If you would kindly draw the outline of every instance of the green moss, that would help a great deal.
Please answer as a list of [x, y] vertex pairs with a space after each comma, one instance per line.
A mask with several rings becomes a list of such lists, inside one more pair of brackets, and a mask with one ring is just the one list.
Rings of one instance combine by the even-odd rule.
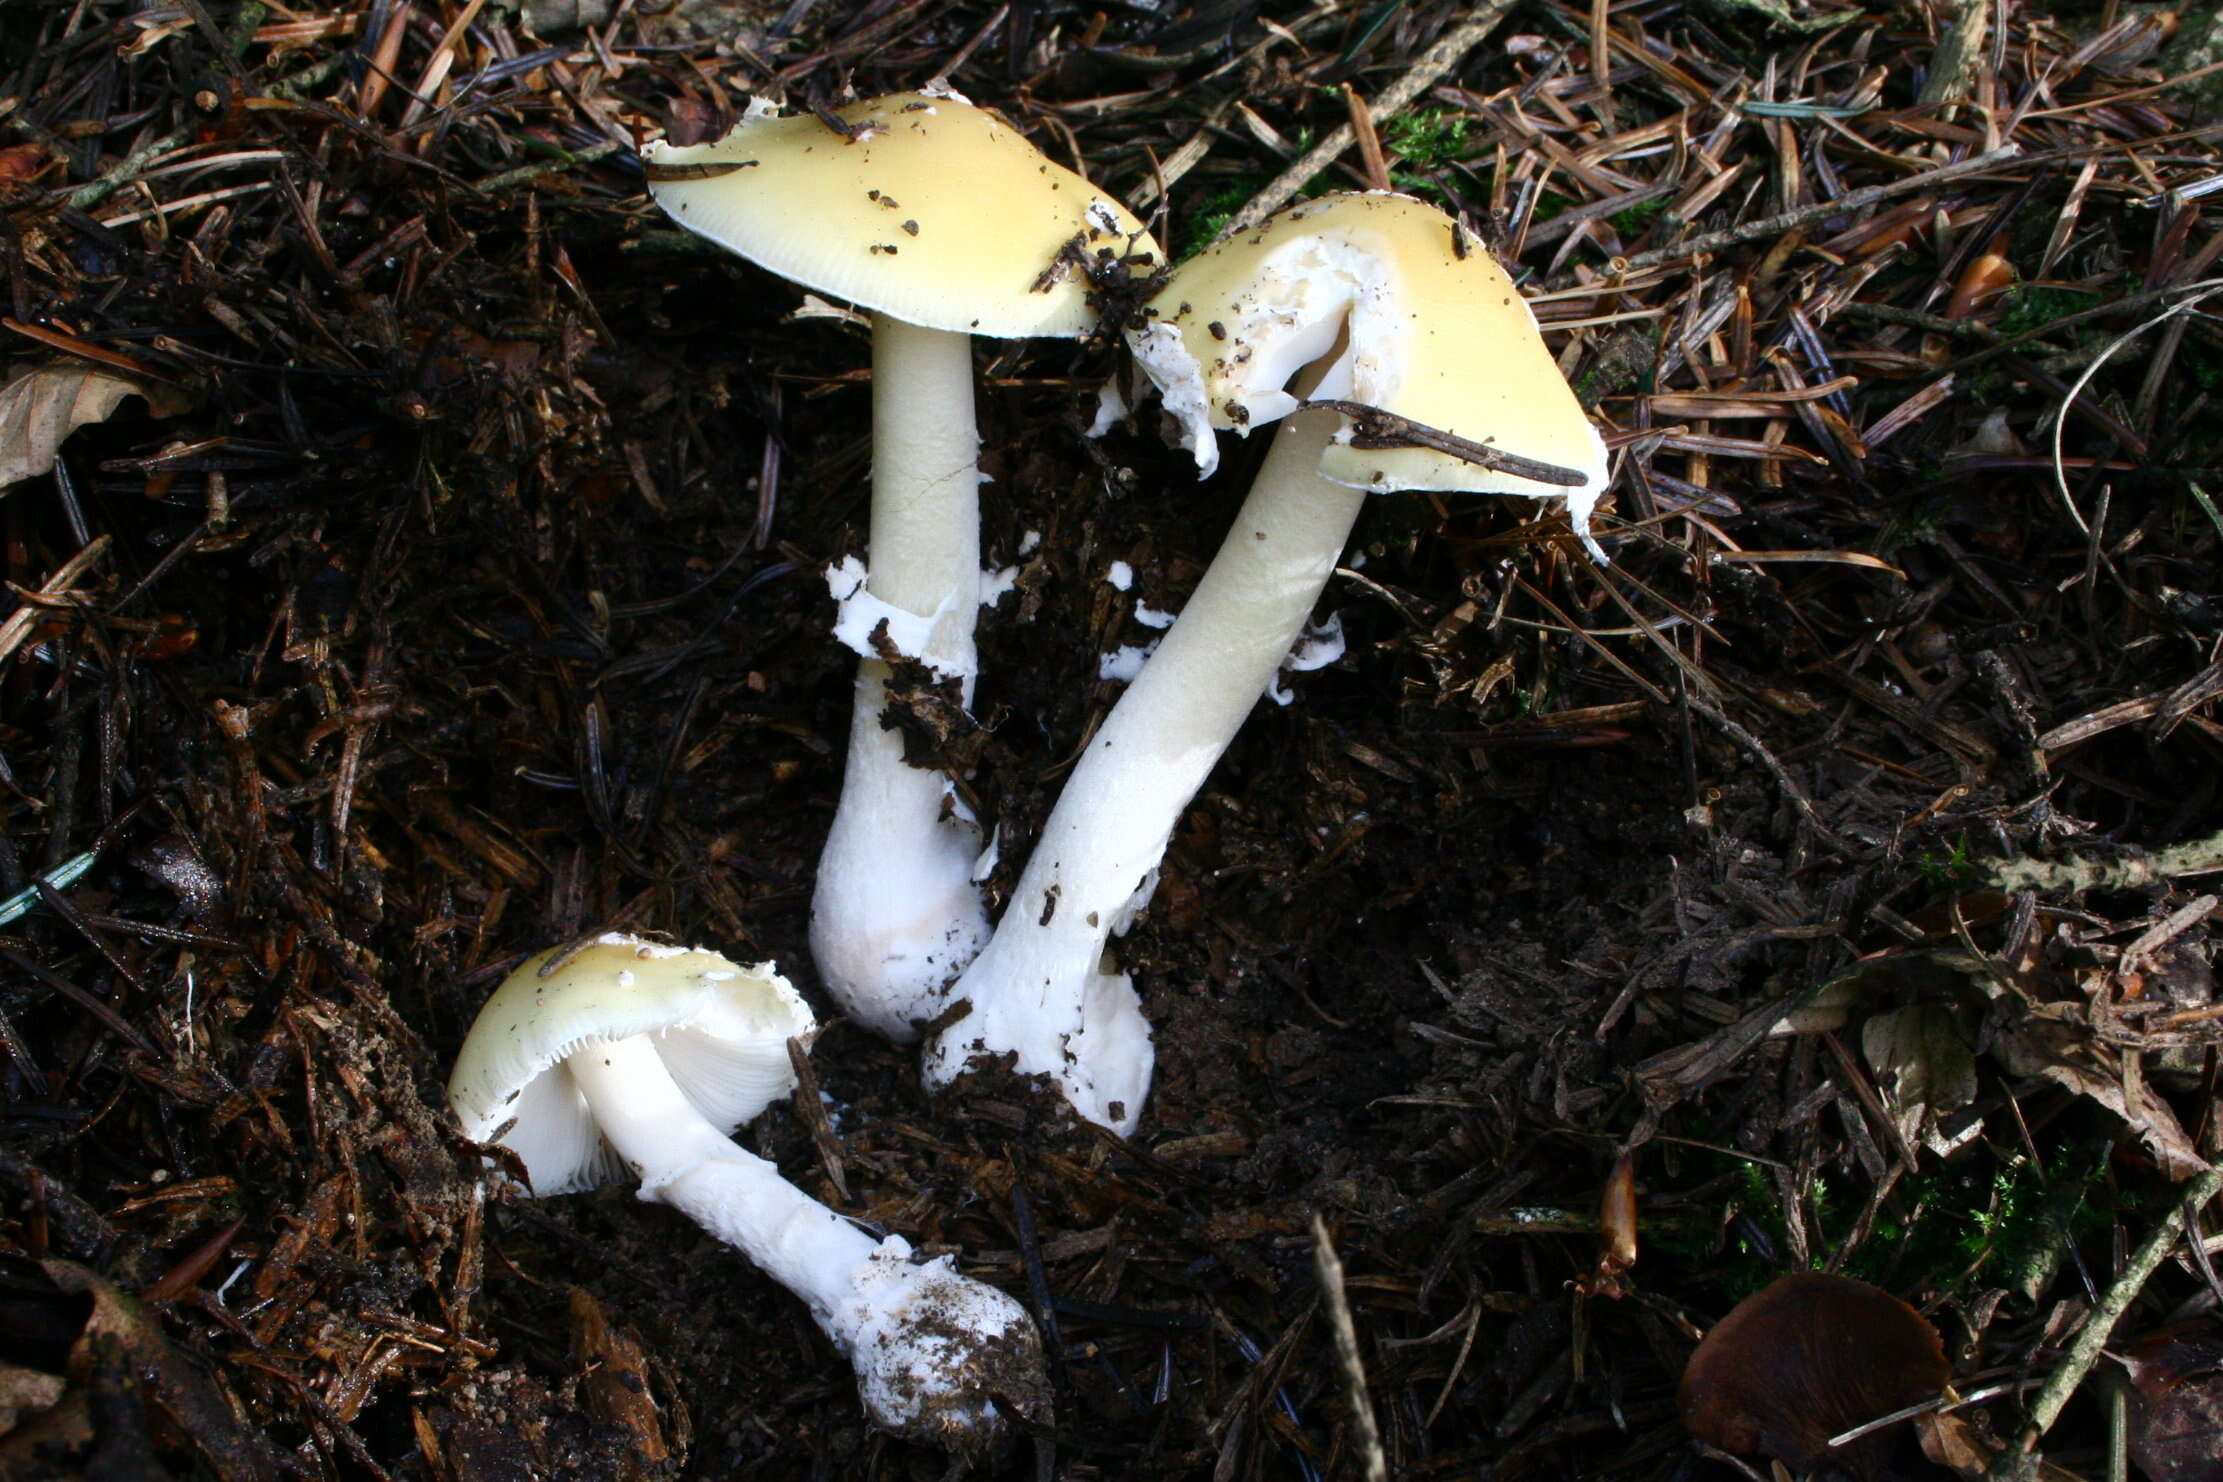
[[2090, 307], [2097, 294], [2078, 288], [2018, 284], [2008, 290], [2001, 300], [1996, 327], [2002, 335], [2010, 337], [2031, 331]]
[[2223, 387], [2223, 353], [2203, 340], [2188, 337], [2178, 346], [2177, 363], [2202, 390], [2215, 391]]
[[1650, 222], [1668, 210], [1671, 200], [1666, 196], [1639, 203], [1609, 217], [1609, 222], [1617, 234], [1626, 240], [1638, 237]]
[[[2043, 1168], [2023, 1156], [2001, 1163], [1971, 1157], [1904, 1179], [1894, 1199], [1904, 1218], [1878, 1217], [1863, 1245], [1844, 1263], [1843, 1272], [1896, 1291], [1932, 1287], [1949, 1292], [2002, 1285], [2033, 1299], [2049, 1285], [2071, 1243], [2104, 1229], [2108, 1219], [2103, 1161], [2063, 1152]], [[1830, 1248], [1850, 1230], [1829, 1229]]]
[[1382, 125], [1382, 140], [1385, 152], [1393, 158], [1389, 176], [1394, 187], [1447, 207], [1453, 204], [1433, 178], [1433, 172], [1471, 160], [1478, 148], [1475, 137], [1478, 120], [1464, 111], [1453, 109], [1422, 110], [1395, 116]]
[[[1902, 1295], [2004, 1286], [2034, 1301], [2056, 1281], [2072, 1245], [2103, 1233], [2111, 1216], [2111, 1194], [2105, 1182], [2105, 1143], [2086, 1143], [2077, 1151], [2060, 1151], [2041, 1169], [2023, 1156], [1999, 1161], [1978, 1148], [1942, 1167], [1925, 1154], [1921, 1171], [1902, 1179], [1841, 1271]], [[1743, 1299], [1785, 1272], [1790, 1249], [1775, 1178], [1765, 1166], [1703, 1150], [1680, 1173], [1693, 1181], [1732, 1170], [1737, 1179], [1728, 1207], [1646, 1226], [1647, 1259], [1707, 1285], [1727, 1303]], [[1819, 1172], [1806, 1196], [1810, 1265], [1822, 1269], [1849, 1238], [1871, 1196], [1872, 1184], [1863, 1170]]]
[[[1733, 1200], [1738, 1211], [1751, 1218], [1720, 1224], [1711, 1210], [1677, 1221], [1646, 1221], [1642, 1234], [1647, 1264], [1672, 1266], [1679, 1272], [1707, 1280], [1730, 1304], [1752, 1294], [1782, 1273], [1780, 1225], [1772, 1216], [1777, 1206], [1775, 1186], [1764, 1166], [1706, 1149], [1684, 1155], [1692, 1160], [1681, 1173], [1695, 1182], [1728, 1170], [1737, 1173], [1738, 1190]], [[1769, 1244], [1754, 1238], [1753, 1229], [1759, 1230]]]
[[1928, 882], [1942, 890], [1954, 888], [1972, 878], [1974, 868], [1967, 839], [1963, 835], [1953, 841], [1948, 853], [1942, 855], [1933, 850], [1926, 850], [1914, 861], [1916, 869]]
[[1574, 199], [1548, 190], [1541, 193], [1533, 206], [1530, 217], [1531, 226], [1548, 222], [1575, 205]]
[[1238, 176], [1213, 191], [1188, 217], [1176, 259], [1180, 261], [1192, 256], [1210, 242], [1217, 234], [1267, 182], [1266, 176]]
[[1433, 170], [1468, 160], [1474, 151], [1473, 135], [1477, 121], [1472, 115], [1457, 109], [1411, 111], [1391, 118], [1380, 130], [1384, 148], [1418, 169]]
[[1396, 190], [1428, 200], [1440, 207], [1450, 206], [1451, 202], [1443, 190], [1438, 187], [1432, 178], [1418, 172], [1392, 167], [1389, 172], [1391, 184]]
[[[1177, 263], [1194, 255], [1208, 245], [1224, 226], [1268, 184], [1273, 177], [1262, 173], [1245, 173], [1231, 177], [1216, 188], [1190, 213], [1175, 253]], [[1334, 186], [1331, 177], [1324, 172], [1298, 190], [1295, 200], [1309, 199], [1325, 193]], [[1307, 128], [1298, 130], [1292, 142], [1295, 152], [1301, 154], [1313, 145], [1313, 131]]]

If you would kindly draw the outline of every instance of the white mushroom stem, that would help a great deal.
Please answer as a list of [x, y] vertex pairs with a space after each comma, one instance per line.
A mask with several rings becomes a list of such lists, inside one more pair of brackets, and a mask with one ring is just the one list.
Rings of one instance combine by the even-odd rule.
[[698, 1112], [681, 1091], [647, 1036], [588, 1044], [564, 1062], [606, 1138], [640, 1182], [640, 1197], [674, 1206], [803, 1300], [835, 1344], [847, 1347], [831, 1320], [847, 1299], [848, 1274], [876, 1247], [872, 1238], [785, 1180], [774, 1164], [736, 1145]]
[[1034, 1401], [1025, 1377], [1040, 1365], [1031, 1321], [1010, 1296], [951, 1271], [947, 1259], [913, 1265], [908, 1243], [896, 1236], [877, 1241], [786, 1181], [774, 1165], [736, 1145], [693, 1108], [646, 1035], [588, 1043], [564, 1062], [606, 1138], [641, 1181], [640, 1197], [672, 1206], [742, 1254], [806, 1303], [820, 1328], [854, 1365], [866, 1409], [876, 1423], [912, 1438], [972, 1450], [993, 1439], [1002, 1429], [997, 1402], [1000, 1387], [1024, 1409]]
[[968, 686], [974, 668], [973, 631], [979, 584], [978, 437], [975, 414], [970, 335], [920, 327], [877, 313], [872, 318], [873, 446], [869, 589], [882, 600], [922, 616], [940, 615], [932, 658], [946, 670], [963, 674]]
[[[823, 980], [844, 1011], [872, 1030], [903, 1043], [917, 1038], [916, 1024], [938, 1013], [943, 992], [989, 936], [985, 907], [971, 873], [980, 848], [978, 828], [957, 809], [949, 782], [937, 772], [905, 764], [901, 731], [882, 726], [889, 666], [869, 657], [859, 662], [842, 792], [820, 864], [812, 910], [811, 947]], [[973, 633], [980, 598], [977, 442], [969, 335], [925, 329], [877, 313], [872, 317], [874, 441], [867, 591], [874, 597], [934, 623], [921, 660], [959, 681], [960, 700], [969, 706], [977, 663]]]
[[1016, 1070], [1053, 1076], [1080, 1114], [1123, 1135], [1134, 1127], [1153, 1067], [1149, 1031], [1129, 980], [1104, 965], [1107, 938], [1124, 927], [1146, 895], [1176, 822], [1261, 696], [1301, 629], [1329, 578], [1367, 493], [1319, 478], [1316, 467], [1339, 418], [1332, 412], [1306, 412], [1286, 418], [1229, 534], [1176, 623], [1095, 734], [1067, 781], [992, 940], [949, 992], [971, 1005], [928, 1049], [924, 1071], [930, 1087], [956, 1079], [974, 1057], [1016, 1052]]

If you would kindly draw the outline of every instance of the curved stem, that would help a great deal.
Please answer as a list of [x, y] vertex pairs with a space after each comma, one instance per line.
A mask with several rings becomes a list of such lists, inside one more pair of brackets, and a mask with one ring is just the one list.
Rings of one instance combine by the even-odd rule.
[[847, 1300], [856, 1275], [879, 1243], [787, 1181], [772, 1163], [736, 1145], [698, 1112], [675, 1083], [650, 1038], [635, 1036], [581, 1048], [565, 1063], [605, 1137], [641, 1182], [640, 1197], [672, 1205], [806, 1302], [820, 1326], [846, 1354], [851, 1343], [832, 1321]]
[[864, 1406], [874, 1422], [909, 1439], [970, 1453], [992, 1448], [1012, 1413], [1046, 1422], [1051, 1399], [1039, 1338], [1025, 1310], [1008, 1295], [956, 1272], [947, 1256], [914, 1264], [909, 1244], [898, 1235], [877, 1241], [783, 1179], [774, 1165], [735, 1145], [693, 1107], [667, 1069], [650, 1035], [587, 1045], [564, 1063], [609, 1142], [641, 1179], [640, 1197], [670, 1205], [725, 1242], [805, 1302], [818, 1326], [852, 1364]]
[[[980, 847], [978, 829], [954, 810], [950, 789], [941, 774], [905, 764], [901, 733], [882, 726], [888, 666], [870, 659], [860, 661], [841, 797], [821, 860], [812, 911], [811, 944], [823, 980], [844, 1011], [878, 1033], [901, 1042], [916, 1038], [915, 1024], [937, 1013], [941, 994], [989, 935], [985, 909], [970, 873]], [[876, 314], [873, 321], [874, 439], [868, 590], [873, 597], [935, 622], [922, 658], [959, 679], [960, 703], [969, 705], [977, 662], [974, 644], [980, 581], [977, 451], [969, 335], [920, 328]]]
[[992, 940], [950, 991], [972, 1005], [928, 1050], [925, 1071], [929, 1084], [947, 1084], [976, 1056], [1015, 1052], [1017, 1070], [1056, 1076], [1080, 1114], [1122, 1133], [1132, 1129], [1152, 1066], [1148, 1032], [1126, 979], [1103, 966], [1106, 940], [1125, 925], [1149, 885], [1178, 818], [1253, 708], [1302, 628], [1335, 566], [1366, 493], [1321, 479], [1315, 470], [1337, 420], [1332, 412], [1310, 412], [1287, 418], [1232, 528], [1181, 616], [1103, 723], [1074, 767]]

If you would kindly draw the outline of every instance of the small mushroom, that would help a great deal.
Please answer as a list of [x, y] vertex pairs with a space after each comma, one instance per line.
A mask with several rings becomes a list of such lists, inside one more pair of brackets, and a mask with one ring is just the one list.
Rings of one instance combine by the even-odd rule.
[[643, 153], [654, 199], [675, 221], [788, 280], [871, 311], [874, 444], [868, 568], [861, 591], [848, 575], [839, 632], [860, 652], [848, 760], [812, 903], [811, 947], [824, 983], [845, 1012], [874, 1031], [906, 1043], [940, 1010], [942, 992], [989, 937], [985, 906], [973, 877], [981, 838], [944, 776], [904, 764], [901, 733], [883, 725], [888, 673], [875, 633], [956, 685], [969, 706], [977, 667], [973, 631], [981, 598], [977, 450], [970, 336], [1080, 338], [1096, 326], [1085, 266], [1111, 259], [1156, 259], [1157, 249], [1132, 214], [1080, 176], [1051, 162], [998, 117], [945, 90], [885, 96], [816, 115], [785, 117], [758, 103], [725, 139], [699, 146], [652, 145]]
[[[1232, 528], [1186, 607], [1075, 764], [992, 939], [948, 993], [968, 1006], [927, 1047], [927, 1083], [948, 1084], [975, 1060], [1013, 1053], [1017, 1071], [1051, 1076], [1081, 1115], [1124, 1135], [1135, 1126], [1155, 1058], [1133, 983], [1110, 959], [1108, 944], [1147, 902], [1175, 823], [1272, 680], [1326, 585], [1368, 491], [1434, 489], [1566, 497], [1580, 531], [1605, 476], [1604, 448], [1554, 364], [1518, 291], [1479, 243], [1439, 210], [1402, 195], [1332, 195], [1301, 205], [1175, 269], [1127, 339], [1207, 475], [1217, 465], [1215, 426], [1244, 431], [1285, 418]], [[1394, 423], [1442, 446], [1389, 446], [1378, 434]], [[1358, 416], [1304, 402], [1306, 396], [1361, 409]]]
[[1049, 1401], [1039, 1337], [1024, 1309], [1006, 1294], [954, 1271], [947, 1256], [920, 1263], [899, 1235], [877, 1240], [786, 1181], [773, 1164], [733, 1144], [728, 1134], [795, 1085], [787, 1041], [814, 1034], [811, 1011], [768, 963], [745, 968], [707, 950], [674, 948], [615, 933], [529, 959], [496, 989], [465, 1038], [449, 1086], [451, 1102], [468, 1137], [508, 1148], [522, 1160], [536, 1196], [598, 1185], [624, 1167], [640, 1184], [640, 1198], [672, 1205], [797, 1295], [855, 1370], [864, 1407], [873, 1422], [903, 1437], [968, 1454], [991, 1449], [1005, 1439], [1010, 1418], [1046, 1418]]
[[1893, 1482], [1942, 1475], [1922, 1459], [1911, 1423], [1898, 1421], [1832, 1450], [1830, 1438], [1939, 1395], [1951, 1376], [1935, 1327], [1904, 1302], [1865, 1282], [1821, 1272], [1788, 1274], [1738, 1305], [1709, 1331], [1689, 1360], [1680, 1384], [1679, 1403], [1686, 1429], [1697, 1439], [1726, 1452], [1772, 1456], [1799, 1475], [1846, 1476], [1861, 1482]]

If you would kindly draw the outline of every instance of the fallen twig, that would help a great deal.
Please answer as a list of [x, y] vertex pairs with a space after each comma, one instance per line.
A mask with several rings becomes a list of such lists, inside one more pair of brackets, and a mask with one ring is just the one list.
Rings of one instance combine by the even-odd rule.
[[2124, 891], [2171, 879], [2223, 870], [2223, 831], [2150, 853], [2138, 853], [2111, 860], [2074, 857], [2051, 861], [2025, 859], [1993, 862], [1989, 867], [1990, 881], [2004, 891], [2032, 890], [2071, 893], [2096, 890]]
[[1334, 1343], [1344, 1376], [1356, 1434], [1355, 1443], [1367, 1482], [1386, 1482], [1388, 1470], [1374, 1413], [1346, 1292], [1342, 1267], [1323, 1220], [1316, 1213], [1312, 1219], [1315, 1265], [1327, 1307]]
[[[1460, 22], [1444, 32], [1406, 72], [1369, 103], [1369, 113], [1377, 129], [1431, 89], [1489, 34], [1512, 7], [1511, 0], [1485, 0]], [[1252, 229], [1291, 201], [1309, 181], [1358, 140], [1354, 125], [1345, 121], [1297, 159], [1237, 213], [1215, 234], [1214, 243]]]
[[2188, 1218], [2223, 1189], [2223, 1168], [2212, 1168], [2185, 1184], [2182, 1198], [2129, 1257], [2122, 1271], [2108, 1288], [2034, 1402], [2019, 1447], [2003, 1451], [1986, 1476], [1994, 1482], [2023, 1476], [2038, 1444], [2098, 1358], [2115, 1325], [2185, 1229]]
[[1358, 401], [1322, 398], [1302, 402], [1300, 408], [1333, 410], [1352, 420], [1351, 446], [1362, 449], [1426, 448], [1480, 467], [1558, 487], [1580, 487], [1587, 477], [1579, 471], [1493, 448]]

